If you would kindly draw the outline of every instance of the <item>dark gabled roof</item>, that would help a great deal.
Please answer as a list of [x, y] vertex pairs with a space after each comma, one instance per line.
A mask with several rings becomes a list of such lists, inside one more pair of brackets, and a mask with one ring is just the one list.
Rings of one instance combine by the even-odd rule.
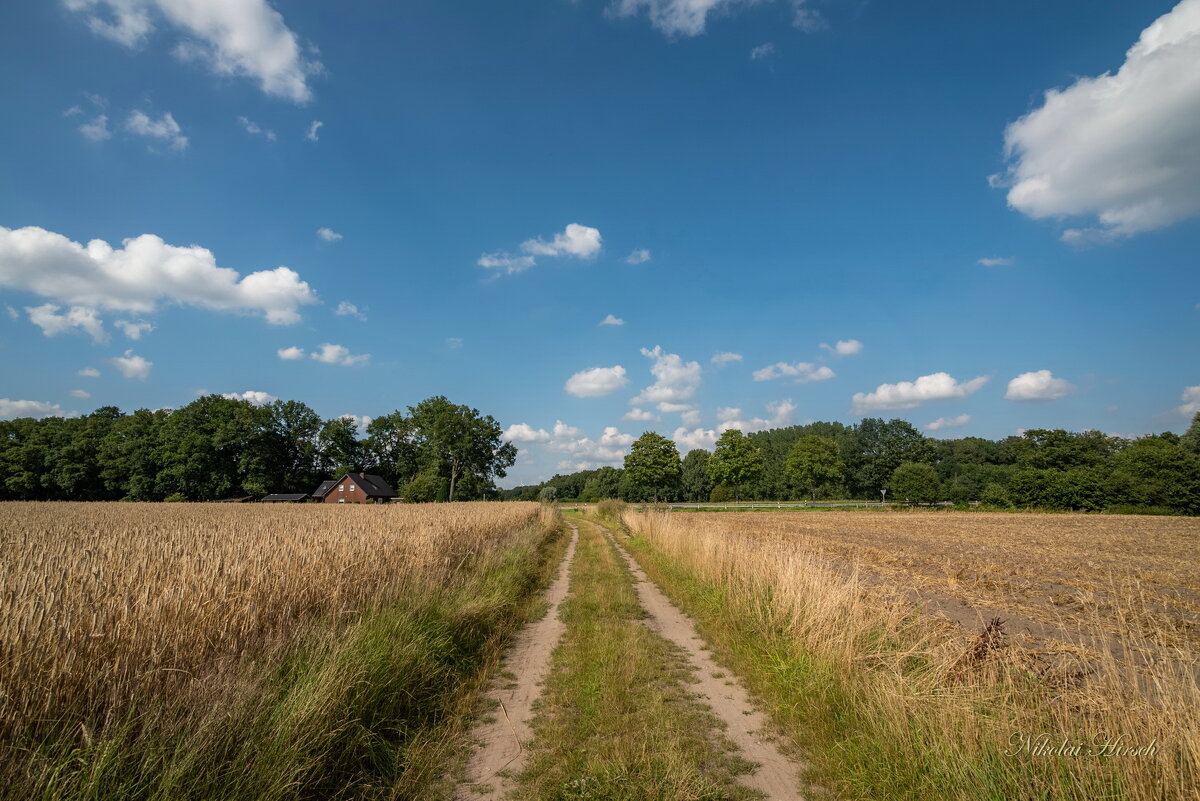
[[359, 485], [369, 497], [384, 497], [388, 498], [397, 497], [396, 493], [381, 476], [376, 475], [359, 473], [347, 473], [334, 480], [327, 480], [322, 483], [313, 494], [314, 497], [323, 497], [344, 479], [349, 479]]
[[310, 496], [305, 493], [279, 493], [267, 495], [263, 498], [263, 502], [274, 502], [297, 501], [302, 501]]
[[357, 474], [359, 484], [366, 490], [368, 495], [376, 497], [396, 497], [395, 491], [380, 476], [371, 474]]

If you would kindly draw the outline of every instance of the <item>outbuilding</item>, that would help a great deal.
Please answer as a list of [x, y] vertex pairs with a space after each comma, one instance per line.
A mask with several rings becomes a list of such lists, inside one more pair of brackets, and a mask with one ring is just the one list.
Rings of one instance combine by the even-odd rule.
[[306, 493], [277, 493], [265, 496], [262, 500], [263, 503], [301, 503], [307, 501], [311, 496]]

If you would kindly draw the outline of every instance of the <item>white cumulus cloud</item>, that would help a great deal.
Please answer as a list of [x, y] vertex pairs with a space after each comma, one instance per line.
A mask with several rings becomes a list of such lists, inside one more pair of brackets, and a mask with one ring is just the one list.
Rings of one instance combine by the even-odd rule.
[[278, 357], [283, 360], [300, 360], [304, 358], [306, 353], [303, 348], [296, 346], [282, 348], [277, 350]]
[[132, 379], [145, 380], [150, 374], [153, 363], [138, 355], [133, 354], [132, 350], [126, 350], [122, 357], [115, 357], [108, 360], [125, 378]]
[[834, 371], [826, 365], [819, 366], [809, 362], [799, 362], [793, 363], [780, 362], [752, 372], [753, 381], [766, 381], [784, 377], [790, 377], [794, 379], [794, 383], [807, 383], [828, 380], [836, 376]]
[[696, 361], [684, 362], [680, 355], [665, 352], [661, 347], [656, 345], [653, 349], [641, 348], [642, 355], [654, 361], [650, 370], [656, 381], [629, 402], [633, 405], [682, 402], [690, 400], [700, 385], [702, 373], [700, 364]]
[[109, 338], [95, 309], [81, 306], [73, 306], [62, 314], [58, 313], [60, 307], [52, 302], [35, 307], [26, 307], [25, 310], [31, 322], [40, 328], [46, 336], [51, 337], [77, 329], [87, 332], [95, 342], [106, 342]]
[[1015, 263], [1015, 259], [1010, 257], [982, 257], [977, 260], [977, 263], [983, 266], [987, 267], [1010, 266]]
[[1182, 415], [1190, 417], [1200, 411], [1200, 386], [1185, 387], [1181, 397], [1183, 404], [1177, 407], [1177, 411]]
[[839, 340], [832, 346], [826, 343], [821, 343], [820, 347], [837, 356], [855, 355], [861, 353], [863, 349], [863, 343], [855, 339], [848, 340]]
[[314, 120], [310, 124], [309, 128], [305, 136], [306, 140], [313, 142], [319, 141], [319, 130], [325, 124], [321, 121]]
[[644, 422], [657, 421], [661, 418], [651, 412], [637, 407], [634, 407], [622, 417], [623, 420], [630, 421], [640, 421]]
[[625, 321], [621, 318], [619, 318], [610, 313], [601, 321], [599, 325], [604, 326], [619, 326], [624, 325]]
[[98, 369], [91, 367], [87, 367], [76, 371], [76, 375], [83, 377], [97, 377], [101, 374]]
[[497, 251], [483, 254], [476, 262], [479, 266], [496, 271], [497, 274], [513, 274], [521, 272], [535, 265], [537, 257], [569, 257], [587, 259], [595, 257], [601, 250], [602, 238], [598, 229], [576, 223], [571, 223], [549, 241], [539, 237], [527, 240], [521, 244], [521, 250], [525, 255], [516, 256], [504, 251]]
[[11, 419], [27, 417], [37, 418], [50, 417], [63, 417], [62, 408], [57, 404], [47, 402], [28, 400], [13, 400], [6, 398], [0, 398], [0, 419]]
[[70, 391], [70, 396], [81, 399], [87, 399], [91, 397], [90, 393], [84, 390], [80, 389], [74, 389]]
[[218, 266], [211, 251], [196, 245], [182, 247], [169, 245], [156, 235], [147, 234], [124, 240], [121, 248], [114, 248], [102, 239], [91, 240], [86, 247], [62, 235], [32, 226], [14, 230], [0, 226], [0, 287], [27, 292], [75, 306], [146, 314], [154, 312], [159, 302], [166, 301], [224, 312], [261, 313], [272, 324], [290, 324], [299, 321], [299, 306], [316, 302], [316, 295], [297, 273], [284, 266], [240, 276], [235, 270]]
[[322, 227], [317, 230], [318, 237], [324, 241], [329, 242], [335, 242], [343, 239], [343, 235], [334, 231], [328, 227]]
[[262, 391], [249, 390], [239, 393], [235, 392], [222, 394], [222, 397], [229, 399], [240, 400], [246, 401], [256, 406], [263, 406], [278, 400], [277, 397]]
[[926, 430], [935, 431], [950, 428], [963, 426], [970, 422], [971, 418], [970, 414], [963, 414], [953, 417], [941, 417], [923, 426]]
[[[703, 34], [709, 14], [729, 13], [738, 8], [752, 5], [759, 0], [615, 0], [610, 7], [610, 12], [620, 17], [636, 16], [644, 11], [652, 26], [670, 38], [695, 36]], [[819, 30], [825, 26], [825, 19], [818, 11], [808, 8], [805, 0], [790, 0], [793, 25], [800, 30], [809, 31]]]
[[626, 263], [634, 265], [645, 263], [651, 260], [651, 252], [647, 249], [635, 249], [625, 259]]
[[150, 323], [143, 321], [138, 321], [118, 320], [113, 324], [124, 333], [127, 338], [135, 341], [140, 340], [143, 335], [154, 330], [154, 326]]
[[711, 363], [718, 365], [743, 361], [743, 355], [733, 352], [717, 351], [711, 358]]
[[1006, 174], [992, 182], [1009, 186], [1008, 205], [1033, 218], [1095, 217], [1097, 226], [1066, 230], [1065, 241], [1105, 240], [1160, 228], [1200, 213], [1200, 161], [1196, 144], [1200, 139], [1200, 0], [1185, 0], [1144, 29], [1117, 71], [1075, 80], [1068, 88], [1047, 90], [1042, 105], [1009, 125], [1005, 132], [1005, 147], [1010, 163]]
[[182, 35], [173, 53], [182, 60], [202, 63], [217, 75], [246, 77], [256, 81], [264, 93], [298, 103], [308, 102], [312, 96], [306, 77], [322, 70], [320, 63], [306, 59], [297, 36], [285, 23], [281, 14], [266, 0], [222, 0], [218, 2], [201, 2], [197, 0], [64, 0], [67, 9], [83, 14], [89, 26], [94, 32], [129, 48], [139, 47], [155, 29], [157, 23], [164, 22]]
[[188, 147], [189, 141], [187, 137], [183, 135], [180, 126], [169, 112], [165, 113], [156, 121], [140, 110], [134, 110], [126, 121], [125, 127], [127, 131], [145, 137], [161, 140], [176, 150], [183, 150]]
[[1043, 401], [1052, 400], [1064, 397], [1073, 390], [1073, 386], [1066, 380], [1054, 377], [1049, 369], [1023, 373], [1009, 381], [1005, 398], [1014, 401]]
[[366, 364], [371, 354], [351, 354], [348, 348], [344, 346], [330, 343], [322, 343], [319, 348], [310, 354], [310, 358], [326, 364], [334, 364], [344, 366], [360, 366]]
[[80, 126], [78, 130], [85, 138], [93, 142], [101, 142], [111, 138], [112, 134], [108, 127], [108, 117], [104, 114], [100, 114], [88, 122]]
[[550, 440], [550, 434], [543, 429], [535, 429], [527, 423], [519, 423], [510, 426], [504, 433], [504, 438], [515, 443], [546, 442]]
[[620, 365], [610, 367], [595, 367], [581, 371], [571, 376], [565, 383], [564, 388], [566, 392], [577, 397], [598, 397], [610, 394], [625, 386], [628, 382], [625, 368]]
[[927, 402], [963, 398], [979, 390], [989, 381], [985, 375], [961, 383], [944, 371], [920, 377], [913, 382], [905, 381], [894, 384], [881, 384], [872, 393], [857, 393], [852, 397], [855, 414], [864, 414], [871, 411], [914, 408]]
[[338, 316], [349, 316], [365, 322], [367, 318], [364, 312], [359, 309], [356, 305], [348, 301], [340, 301], [336, 308], [334, 313]]

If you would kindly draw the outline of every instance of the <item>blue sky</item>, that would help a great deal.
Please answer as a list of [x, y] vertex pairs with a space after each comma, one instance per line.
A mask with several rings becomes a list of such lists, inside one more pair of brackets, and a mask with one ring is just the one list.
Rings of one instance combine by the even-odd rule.
[[1029, 427], [1093, 428], [1124, 435], [1182, 429], [1200, 404], [1198, 259], [1200, 228], [1200, 1], [972, 4], [697, 0], [550, 0], [538, 3], [313, 3], [255, 0], [17, 0], [0, 9], [0, 149], [0, 417], [185, 405], [201, 391], [303, 399], [324, 415], [375, 416], [440, 393], [496, 416], [523, 450], [506, 486], [585, 466], [618, 464], [632, 437], [653, 428], [687, 448], [709, 445], [724, 427], [756, 429], [811, 420], [904, 417], [937, 436], [1004, 436]]

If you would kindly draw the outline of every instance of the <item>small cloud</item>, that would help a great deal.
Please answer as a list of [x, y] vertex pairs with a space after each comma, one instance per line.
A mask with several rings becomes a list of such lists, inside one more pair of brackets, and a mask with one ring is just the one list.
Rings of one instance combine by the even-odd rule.
[[651, 252], [647, 249], [634, 249], [625, 259], [626, 263], [635, 265], [644, 263], [651, 260]]
[[510, 275], [524, 271], [535, 264], [535, 259], [530, 256], [514, 256], [502, 251], [489, 254], [483, 254], [477, 261], [477, 265], [489, 269], [494, 269], [500, 273]]
[[83, 110], [80, 106], [76, 105], [66, 109], [63, 113], [64, 117], [68, 118], [84, 114]]
[[297, 346], [291, 346], [277, 350], [278, 357], [283, 360], [302, 360], [305, 356], [305, 350]]
[[309, 128], [305, 136], [306, 140], [313, 142], [319, 141], [319, 136], [318, 134], [319, 130], [324, 124], [323, 122], [314, 120], [310, 124]]
[[711, 359], [712, 364], [721, 365], [734, 362], [740, 362], [744, 360], [741, 354], [730, 352], [719, 351], [714, 353]]
[[1047, 401], [1062, 398], [1071, 392], [1074, 388], [1070, 383], [1063, 379], [1055, 378], [1048, 369], [1023, 373], [1009, 382], [1005, 398], [1014, 401]]
[[598, 229], [576, 223], [571, 223], [549, 241], [539, 237], [527, 240], [521, 244], [522, 256], [515, 256], [503, 250], [483, 254], [476, 262], [478, 266], [494, 270], [499, 274], [512, 275], [526, 270], [535, 265], [537, 257], [569, 257], [583, 259], [594, 258], [601, 250], [602, 237]]
[[276, 141], [276, 134], [271, 130], [263, 128], [253, 121], [244, 116], [238, 116], [238, 121], [247, 133], [254, 135], [259, 135], [263, 136], [269, 141]]
[[850, 340], [839, 340], [832, 346], [826, 343], [821, 343], [820, 347], [837, 356], [855, 355], [862, 352], [864, 346], [859, 340], [852, 339]]
[[368, 319], [364, 312], [360, 311], [356, 305], [348, 301], [341, 301], [335, 309], [336, 316], [349, 316], [364, 322]]
[[970, 422], [971, 418], [970, 414], [962, 414], [955, 417], [941, 417], [923, 426], [926, 430], [935, 431], [947, 428], [960, 427]]
[[627, 384], [626, 370], [623, 366], [617, 365], [612, 367], [596, 367], [581, 371], [571, 376], [564, 384], [564, 388], [567, 393], [577, 397], [599, 397], [611, 394]]
[[20, 319], [20, 313], [17, 309], [10, 305], [6, 305], [6, 312], [11, 320], [16, 320]]
[[140, 340], [143, 334], [148, 333], [154, 330], [154, 326], [150, 323], [142, 321], [137, 322], [121, 320], [114, 322], [114, 325], [124, 333], [128, 339], [135, 340]]
[[775, 53], [775, 44], [768, 42], [759, 45], [751, 49], [750, 54], [750, 59], [756, 61], [766, 59]]
[[1200, 385], [1185, 388], [1181, 396], [1183, 404], [1177, 407], [1177, 412], [1182, 415], [1190, 417], [1200, 411]]
[[60, 307], [52, 303], [48, 303], [35, 307], [25, 307], [30, 322], [42, 329], [44, 336], [52, 337], [78, 329], [87, 332], [95, 342], [107, 342], [109, 337], [95, 309], [81, 306], [71, 306], [65, 314], [58, 313]]
[[519, 423], [511, 426], [506, 430], [503, 435], [505, 439], [515, 443], [546, 442], [551, 439], [551, 435], [543, 429], [535, 429], [526, 423]]
[[335, 242], [343, 239], [343, 235], [334, 231], [330, 228], [326, 227], [320, 227], [316, 233], [319, 238], [327, 242]]
[[11, 419], [29, 417], [40, 419], [46, 417], [63, 417], [62, 408], [58, 404], [29, 400], [13, 400], [6, 398], [0, 398], [0, 419]]
[[110, 139], [112, 135], [108, 127], [108, 119], [107, 115], [102, 114], [97, 116], [90, 121], [80, 126], [78, 130], [88, 140], [94, 142], [101, 142]]
[[787, 363], [782, 361], [752, 372], [753, 381], [765, 381], [774, 380], [781, 377], [791, 377], [795, 379], [794, 383], [805, 383], [829, 380], [835, 376], [834, 370], [824, 365], [818, 366], [812, 363], [805, 362]]
[[651, 412], [635, 407], [625, 414], [622, 419], [628, 421], [640, 421], [644, 422], [659, 421], [659, 417]]
[[140, 356], [133, 354], [132, 350], [126, 350], [123, 357], [117, 357], [107, 360], [116, 367], [123, 376], [128, 379], [146, 380], [150, 373], [153, 363]]
[[464, 341], [462, 337], [449, 337], [445, 339], [445, 346], [451, 349], [460, 349], [463, 347]]
[[370, 359], [370, 354], [351, 354], [345, 346], [328, 343], [321, 344], [318, 350], [311, 353], [310, 358], [326, 364], [334, 364], [342, 366], [362, 366]]
[[223, 393], [222, 397], [229, 399], [240, 400], [246, 401], [256, 406], [264, 406], [278, 400], [277, 397], [265, 392], [261, 391], [248, 390], [241, 393]]
[[359, 431], [364, 431], [370, 424], [374, 418], [366, 415], [361, 416], [350, 414], [344, 414], [339, 416], [339, 419], [347, 420], [354, 424]]
[[598, 324], [602, 326], [621, 326], [625, 324], [625, 321], [621, 318], [619, 318], [610, 313]]
[[988, 267], [1009, 266], [1015, 263], [1015, 259], [1011, 257], [985, 257], [977, 259], [977, 263], [983, 266]]
[[87, 399], [91, 397], [90, 393], [84, 390], [80, 389], [75, 389], [70, 391], [70, 396], [81, 399]]
[[125, 125], [126, 130], [137, 135], [160, 140], [170, 145], [172, 149], [181, 151], [188, 147], [189, 141], [187, 137], [182, 134], [180, 126], [169, 112], [164, 113], [158, 120], [154, 120], [140, 110], [135, 110], [128, 118]]
[[83, 377], [97, 377], [101, 375], [100, 371], [93, 367], [87, 367], [76, 371], [76, 375]]

